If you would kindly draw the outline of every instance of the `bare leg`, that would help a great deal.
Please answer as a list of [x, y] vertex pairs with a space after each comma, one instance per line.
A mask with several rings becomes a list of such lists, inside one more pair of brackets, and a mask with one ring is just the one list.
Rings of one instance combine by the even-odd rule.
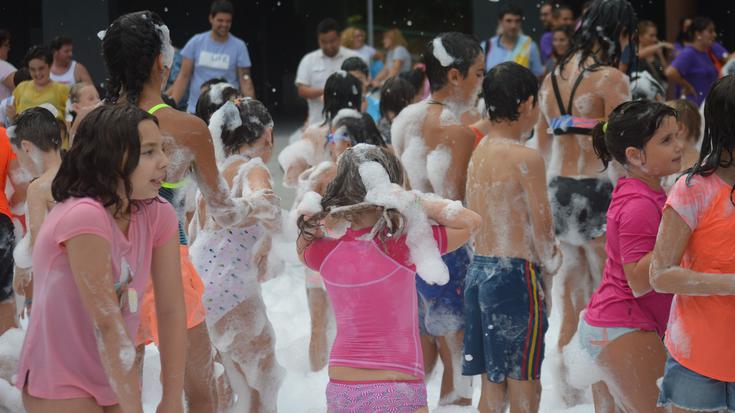
[[461, 375], [462, 363], [462, 353], [464, 332], [461, 330], [452, 335], [444, 336], [438, 338], [439, 346], [439, 355], [444, 365], [440, 395], [440, 405], [448, 404], [466, 406], [470, 406], [472, 402], [471, 397], [465, 397], [468, 392], [471, 396], [471, 377], [465, 377]]
[[1, 302], [0, 303], [0, 335], [1, 335], [11, 328], [19, 327], [16, 320], [16, 305], [14, 296], [11, 297]]
[[538, 413], [541, 394], [541, 385], [540, 380], [519, 381], [519, 380], [508, 379], [507, 382], [508, 396], [510, 403], [510, 413]]
[[427, 380], [435, 368], [438, 357], [438, 346], [435, 337], [426, 334], [422, 334], [420, 337], [424, 362], [425, 374]]
[[567, 380], [568, 370], [563, 353], [566, 346], [570, 343], [576, 332], [579, 319], [579, 313], [584, 309], [588, 296], [586, 291], [590, 289], [586, 286], [590, 278], [587, 260], [581, 248], [562, 242], [561, 246], [564, 258], [561, 268], [557, 276], [562, 288], [562, 294], [557, 304], [561, 311], [561, 322], [558, 343], [558, 350], [560, 354], [560, 368], [558, 382], [562, 398], [569, 408], [580, 403], [582, 398], [582, 392], [569, 384]]
[[191, 328], [187, 332], [187, 357], [185, 371], [184, 391], [187, 403], [191, 412], [213, 413], [217, 412], [217, 386], [214, 374], [214, 358], [210, 340], [205, 321], [196, 326]]
[[309, 346], [309, 355], [311, 370], [316, 372], [321, 370], [326, 366], [328, 349], [327, 338], [328, 312], [329, 305], [328, 298], [326, 291], [320, 288], [307, 288], [307, 296], [311, 320], [311, 334]]
[[636, 331], [622, 335], [606, 345], [597, 358], [597, 362], [606, 374], [605, 381], [618, 407], [627, 412], [652, 412], [665, 413], [664, 409], [656, 406], [659, 391], [656, 381], [663, 376], [666, 357], [664, 346], [655, 332]]
[[600, 381], [591, 385], [592, 391], [595, 413], [616, 413], [617, 411], [614, 399], [604, 381]]
[[481, 395], [478, 407], [479, 413], [505, 413], [507, 405], [507, 382], [500, 384], [491, 382], [487, 379], [487, 375], [482, 374], [482, 384]]
[[91, 398], [80, 398], [61, 400], [53, 400], [37, 398], [30, 395], [24, 390], [22, 397], [24, 407], [28, 413], [101, 413], [112, 410], [104, 409], [100, 406]]

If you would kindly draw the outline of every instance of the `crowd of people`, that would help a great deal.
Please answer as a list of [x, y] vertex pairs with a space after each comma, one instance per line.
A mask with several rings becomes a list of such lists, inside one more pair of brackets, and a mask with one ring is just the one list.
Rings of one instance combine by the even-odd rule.
[[[305, 122], [278, 154], [274, 153], [274, 120], [264, 104], [255, 99], [247, 44], [230, 33], [234, 8], [228, 0], [215, 0], [210, 11], [211, 30], [195, 35], [180, 52], [171, 45], [169, 28], [157, 14], [146, 10], [118, 16], [99, 36], [107, 74], [102, 101], [85, 66], [73, 60], [73, 41], [58, 36], [49, 47], [32, 46], [19, 70], [6, 62], [10, 36], [0, 29], [0, 182], [7, 189], [0, 195], [0, 335], [28, 318], [19, 361], [0, 359], [0, 372], [11, 370], [27, 412], [142, 412], [141, 383], [146, 345], [157, 345], [160, 353], [161, 412], [276, 411], [285, 372], [275, 356], [275, 336], [260, 285], [283, 272], [283, 254], [274, 254], [274, 238], [285, 239], [302, 268], [310, 318], [309, 367], [315, 372], [327, 369], [326, 403], [328, 412], [429, 412], [425, 380], [441, 365], [440, 405], [470, 406], [479, 388], [479, 412], [539, 412], [542, 369], [554, 368], [554, 389], [569, 407], [582, 403], [589, 387], [596, 413], [735, 411], [735, 353], [729, 349], [735, 316], [735, 260], [727, 253], [734, 227], [735, 80], [729, 55], [717, 42], [712, 21], [698, 16], [684, 21], [676, 44], [658, 41], [656, 25], [639, 19], [628, 0], [589, 1], [576, 21], [573, 8], [559, 3], [542, 4], [539, 15], [546, 31], [537, 43], [522, 30], [523, 10], [510, 6], [499, 12], [497, 34], [483, 41], [459, 32], [443, 32], [429, 41], [420, 57], [413, 55], [398, 28], [384, 32], [381, 52], [365, 44], [365, 31], [326, 18], [317, 25], [318, 49], [305, 55], [298, 66], [294, 86], [309, 107]], [[283, 205], [274, 190], [269, 161], [276, 154], [285, 186], [296, 191], [294, 205]], [[560, 313], [556, 365], [545, 364], [551, 310]]]

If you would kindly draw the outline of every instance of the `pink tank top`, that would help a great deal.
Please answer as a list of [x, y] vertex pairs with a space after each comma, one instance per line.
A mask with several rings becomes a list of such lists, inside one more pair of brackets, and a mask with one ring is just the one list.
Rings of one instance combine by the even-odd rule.
[[[337, 326], [337, 332], [330, 356], [330, 366], [343, 366], [355, 368], [399, 371], [420, 378], [425, 376], [418, 324], [418, 307], [415, 283], [415, 266], [410, 262], [409, 251], [404, 237], [394, 240], [387, 240], [383, 246], [378, 239], [362, 240], [356, 239], [369, 232], [368, 228], [357, 231], [348, 229], [346, 234], [339, 239], [324, 238], [313, 241], [304, 252], [304, 258], [308, 267], [321, 273], [334, 310]], [[446, 254], [447, 240], [445, 227], [433, 226], [433, 234], [441, 253]]]

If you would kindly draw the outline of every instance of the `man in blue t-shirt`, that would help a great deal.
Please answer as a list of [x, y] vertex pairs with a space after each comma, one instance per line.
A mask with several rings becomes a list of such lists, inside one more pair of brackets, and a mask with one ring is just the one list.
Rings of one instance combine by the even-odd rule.
[[513, 6], [508, 6], [500, 11], [498, 23], [499, 27], [499, 34], [483, 42], [482, 47], [486, 57], [486, 61], [485, 70], [488, 71], [498, 64], [508, 61], [513, 61], [529, 69], [539, 78], [544, 74], [544, 67], [542, 64], [538, 47], [534, 41], [528, 36], [523, 34], [521, 28], [523, 17], [523, 12], [520, 8]]
[[228, 83], [239, 87], [241, 92], [244, 96], [255, 97], [253, 85], [250, 75], [251, 63], [246, 43], [230, 33], [234, 8], [230, 0], [214, 0], [210, 10], [209, 21], [211, 25], [211, 31], [200, 33], [192, 37], [181, 51], [183, 58], [181, 69], [173, 85], [167, 92], [172, 98], [178, 102], [189, 87], [187, 111], [193, 113], [200, 94], [200, 86], [206, 81], [213, 78], [221, 77], [226, 79]]

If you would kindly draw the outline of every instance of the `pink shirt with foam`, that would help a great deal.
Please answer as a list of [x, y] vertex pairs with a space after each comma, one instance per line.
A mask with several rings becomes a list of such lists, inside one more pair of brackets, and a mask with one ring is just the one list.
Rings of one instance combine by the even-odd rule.
[[666, 328], [673, 296], [652, 291], [640, 297], [634, 297], [624, 272], [623, 265], [636, 262], [653, 250], [667, 194], [662, 190], [654, 190], [642, 181], [634, 178], [621, 178], [617, 182], [607, 214], [607, 233], [606, 248], [607, 258], [601, 283], [591, 298], [585, 313], [585, 319], [589, 325], [601, 327], [622, 327], [654, 331], [663, 337]]
[[[334, 310], [337, 326], [337, 332], [330, 356], [330, 366], [343, 366], [355, 368], [399, 371], [420, 378], [424, 378], [424, 369], [418, 322], [418, 307], [415, 283], [416, 270], [409, 257], [409, 250], [403, 237], [394, 240], [388, 239], [383, 246], [378, 239], [362, 240], [356, 239], [369, 232], [369, 228], [357, 231], [348, 229], [346, 234], [338, 239], [325, 238], [314, 240], [304, 252], [304, 260], [309, 268], [320, 272]], [[433, 234], [441, 253], [446, 253], [447, 237], [445, 227], [433, 226]]]
[[[139, 292], [141, 298], [150, 277], [153, 250], [170, 240], [178, 231], [177, 217], [171, 205], [161, 198], [141, 205], [132, 215], [127, 238], [122, 232], [109, 212], [97, 201], [90, 198], [71, 198], [55, 206], [46, 218], [40, 230], [33, 249], [34, 298], [33, 308], [20, 357], [16, 386], [25, 389], [32, 396], [47, 399], [94, 398], [99, 405], [106, 406], [118, 404], [117, 396], [110, 385], [102, 364], [90, 316], [83, 305], [66, 253], [64, 243], [73, 237], [84, 234], [94, 234], [109, 242], [114, 282], [119, 281], [122, 258], [128, 263], [132, 280], [129, 286]], [[128, 335], [133, 341], [139, 324], [139, 313], [131, 313], [127, 305], [122, 311]]]

